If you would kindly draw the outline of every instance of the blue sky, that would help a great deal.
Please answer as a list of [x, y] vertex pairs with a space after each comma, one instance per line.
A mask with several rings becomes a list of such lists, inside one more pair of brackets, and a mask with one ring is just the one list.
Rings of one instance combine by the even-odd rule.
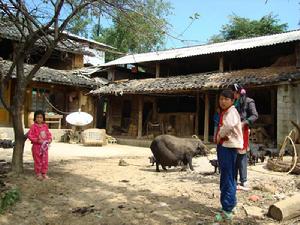
[[263, 16], [272, 13], [277, 16], [281, 23], [288, 23], [288, 30], [300, 29], [298, 24], [300, 19], [300, 0], [269, 0], [265, 5], [265, 0], [169, 0], [173, 7], [173, 15], [169, 16], [168, 20], [173, 28], [169, 31], [172, 36], [176, 36], [184, 31], [190, 22], [189, 16], [193, 15], [195, 13], [201, 14], [200, 15], [199, 19], [194, 22], [181, 38], [185, 40], [197, 40], [197, 42], [182, 42], [170, 37], [167, 37], [166, 48], [172, 48], [185, 46], [202, 44], [207, 43], [207, 41], [213, 34], [218, 34], [222, 25], [229, 22], [228, 16], [234, 13], [239, 16], [254, 19], [259, 19]]

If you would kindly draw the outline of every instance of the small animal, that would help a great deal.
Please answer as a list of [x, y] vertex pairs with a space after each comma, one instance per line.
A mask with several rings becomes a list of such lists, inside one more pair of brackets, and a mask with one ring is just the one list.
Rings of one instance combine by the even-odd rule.
[[209, 160], [209, 162], [213, 167], [214, 165], [214, 173], [217, 173], [217, 169], [218, 169], [218, 173], [220, 173], [220, 168], [219, 167], [218, 160], [216, 159], [212, 159], [214, 160]]
[[258, 163], [258, 159], [261, 159], [259, 160], [263, 163], [265, 159], [265, 154], [267, 153], [263, 150], [259, 150], [261, 151], [254, 151], [250, 152], [250, 161], [249, 159], [250, 165], [256, 165], [254, 164]]
[[170, 135], [158, 135], [152, 142], [150, 148], [156, 160], [156, 171], [159, 172], [159, 166], [160, 164], [165, 171], [167, 166], [178, 166], [181, 161], [184, 165], [188, 164], [191, 170], [194, 170], [192, 163], [192, 158], [197, 155], [207, 155], [209, 149], [204, 145], [200, 139], [196, 138], [190, 139], [180, 138]]
[[252, 165], [256, 165], [254, 164], [258, 163], [258, 159], [260, 159], [262, 163], [263, 161], [264, 163], [266, 151], [262, 148], [265, 146], [258, 144], [251, 144], [250, 147], [249, 156], [248, 154], [249, 160], [249, 164]]
[[271, 158], [279, 157], [279, 149], [275, 148], [266, 148], [264, 149], [266, 153], [265, 154], [265, 155], [270, 157]]

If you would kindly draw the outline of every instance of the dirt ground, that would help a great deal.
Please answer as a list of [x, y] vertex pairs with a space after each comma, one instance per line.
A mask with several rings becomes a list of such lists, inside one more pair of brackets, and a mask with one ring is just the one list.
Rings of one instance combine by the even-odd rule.
[[[74, 225], [107, 224], [111, 225], [134, 224], [159, 224], [163, 225], [170, 224], [174, 225], [185, 224], [213, 224], [213, 218], [220, 208], [219, 197], [219, 175], [210, 173], [215, 169], [209, 164], [207, 157], [196, 157], [193, 162], [196, 171], [180, 171], [179, 167], [170, 169], [166, 172], [155, 173], [155, 166], [151, 166], [148, 159], [151, 154], [150, 148], [143, 148], [113, 144], [103, 147], [88, 147], [59, 143], [53, 143], [49, 152], [49, 172], [50, 180], [39, 181], [35, 179], [33, 172], [33, 163], [30, 150], [30, 144], [28, 141], [25, 148], [24, 158], [25, 164], [25, 175], [18, 178], [9, 173], [6, 182], [11, 185], [19, 187], [21, 191], [21, 200], [4, 214], [0, 216], [0, 225]], [[296, 186], [300, 177], [267, 171], [263, 163], [249, 167], [249, 180], [253, 189], [249, 191], [237, 191], [238, 202], [233, 224], [300, 224], [300, 218], [281, 223], [275, 221], [264, 215], [253, 216], [245, 214], [249, 206], [259, 207], [263, 213], [267, 212], [269, 205], [279, 200], [290, 196], [299, 191]], [[7, 150], [0, 149], [0, 159], [11, 160], [12, 150]], [[250, 202], [249, 197], [254, 194], [261, 198], [255, 202]], [[128, 166], [119, 166], [119, 159], [124, 159]], [[215, 158], [212, 154], [209, 158]]]

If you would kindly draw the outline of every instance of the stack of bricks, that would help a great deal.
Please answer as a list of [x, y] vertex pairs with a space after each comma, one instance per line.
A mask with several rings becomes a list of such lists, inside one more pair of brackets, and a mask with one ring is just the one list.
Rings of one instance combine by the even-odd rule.
[[299, 99], [298, 94], [300, 91], [300, 86], [298, 85], [291, 85], [288, 84], [284, 85], [278, 86], [277, 93], [277, 143], [279, 143], [280, 144], [293, 128], [293, 126], [290, 121], [290, 120], [299, 121], [300, 119], [300, 97]]

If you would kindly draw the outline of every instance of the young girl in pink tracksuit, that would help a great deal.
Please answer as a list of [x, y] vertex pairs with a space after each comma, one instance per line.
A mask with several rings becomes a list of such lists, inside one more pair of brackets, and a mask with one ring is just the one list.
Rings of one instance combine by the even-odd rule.
[[31, 127], [28, 134], [28, 137], [33, 145], [32, 146], [32, 153], [34, 161], [34, 168], [37, 178], [37, 179], [41, 180], [44, 179], [48, 179], [47, 173], [48, 169], [48, 149], [50, 142], [51, 144], [52, 138], [51, 134], [49, 131], [48, 127], [45, 123], [45, 114], [42, 110], [37, 110], [34, 114], [34, 123]]

